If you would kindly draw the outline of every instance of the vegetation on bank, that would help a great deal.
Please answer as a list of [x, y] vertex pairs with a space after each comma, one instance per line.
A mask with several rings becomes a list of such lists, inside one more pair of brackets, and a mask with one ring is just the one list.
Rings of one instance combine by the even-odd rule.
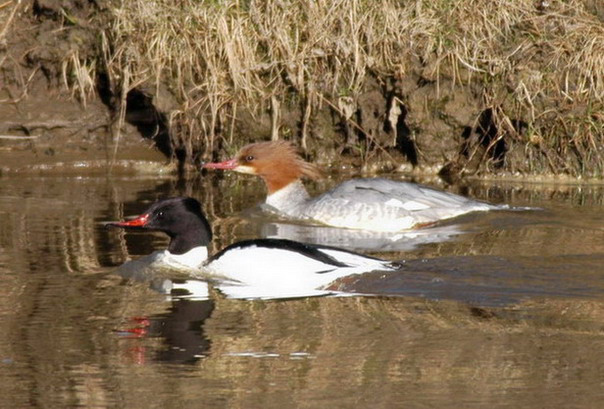
[[[90, 17], [85, 23], [97, 22], [96, 52], [67, 53], [61, 65], [63, 80], [82, 101], [99, 91], [115, 111], [115, 137], [134, 106], [153, 106], [157, 122], [147, 135], [154, 137], [165, 128], [170, 140], [169, 151], [193, 162], [224, 149], [232, 151], [248, 140], [290, 138], [320, 156], [319, 152], [346, 150], [369, 161], [375, 153], [398, 162], [405, 160], [415, 165], [436, 165], [452, 174], [492, 171], [564, 174], [601, 177], [604, 166], [604, 7], [596, 0], [541, 1], [525, 0], [396, 1], [392, 0], [267, 0], [181, 1], [169, 0], [136, 0], [108, 3], [102, 18]], [[84, 24], [63, 7], [60, 23], [67, 28]]]

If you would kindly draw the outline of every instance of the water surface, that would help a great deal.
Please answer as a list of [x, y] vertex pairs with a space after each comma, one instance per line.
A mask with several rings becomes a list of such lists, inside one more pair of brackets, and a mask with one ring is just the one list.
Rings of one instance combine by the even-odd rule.
[[[31, 175], [0, 176], [0, 406], [7, 408], [164, 408], [201, 407], [223, 408], [474, 407], [599, 407], [604, 393], [604, 292], [603, 187], [484, 183], [468, 185], [461, 193], [493, 202], [538, 207], [543, 210], [468, 215], [436, 226], [436, 236], [386, 241], [333, 237], [271, 218], [249, 208], [263, 199], [262, 185], [250, 177], [213, 175], [180, 179], [171, 176], [93, 175]], [[144, 280], [128, 280], [114, 273], [118, 265], [164, 247], [168, 241], [159, 234], [132, 233], [103, 229], [102, 222], [138, 214], [157, 198], [187, 194], [199, 198], [216, 230], [215, 249], [237, 240], [289, 231], [311, 240], [327, 236], [334, 243], [402, 262], [401, 272], [369, 274], [343, 281], [340, 288], [367, 296], [269, 301], [228, 300], [214, 293], [209, 301], [163, 294]], [[320, 191], [333, 180], [312, 188]]]

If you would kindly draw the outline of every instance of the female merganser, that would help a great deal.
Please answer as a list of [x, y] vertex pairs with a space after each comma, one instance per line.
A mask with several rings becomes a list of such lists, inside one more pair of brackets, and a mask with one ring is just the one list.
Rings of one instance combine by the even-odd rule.
[[309, 244], [283, 239], [262, 239], [242, 241], [231, 245], [209, 258], [207, 248], [211, 241], [211, 229], [198, 201], [189, 197], [178, 197], [158, 201], [140, 216], [131, 221], [106, 223], [110, 226], [161, 231], [167, 234], [170, 238], [168, 249], [158, 254], [155, 259], [161, 260], [173, 268], [180, 266], [194, 276], [210, 279], [221, 292], [230, 297], [241, 298], [288, 298], [332, 294], [337, 292], [328, 289], [330, 284], [341, 277], [377, 270], [394, 270], [398, 268], [398, 264], [333, 247]]
[[204, 168], [233, 170], [242, 173], [257, 175], [263, 179], [267, 187], [268, 193], [265, 203], [270, 210], [292, 218], [312, 220], [327, 225], [351, 229], [360, 229], [384, 232], [396, 232], [428, 224], [474, 211], [483, 211], [507, 208], [503, 206], [492, 205], [428, 187], [408, 182], [395, 181], [382, 178], [363, 178], [346, 181], [333, 189], [315, 198], [310, 198], [301, 181], [301, 177], [316, 178], [321, 174], [317, 167], [305, 161], [299, 156], [291, 143], [283, 141], [273, 141], [250, 144], [242, 148], [233, 159], [222, 162], [203, 164]]

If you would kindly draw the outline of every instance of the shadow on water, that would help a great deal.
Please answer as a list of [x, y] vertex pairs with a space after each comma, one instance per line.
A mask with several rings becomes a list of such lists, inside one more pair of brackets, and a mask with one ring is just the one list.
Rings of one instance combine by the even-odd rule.
[[501, 307], [519, 303], [527, 299], [558, 298], [566, 299], [571, 297], [597, 299], [604, 294], [604, 255], [571, 255], [544, 258], [538, 257], [462, 256], [407, 260], [396, 273], [370, 273], [344, 284], [340, 288], [344, 290], [349, 287], [357, 293], [398, 296], [404, 295], [429, 298], [435, 300], [454, 300], [482, 307]]
[[376, 245], [370, 253], [402, 262], [401, 271], [358, 276], [338, 283], [344, 289], [372, 296], [263, 301], [228, 300], [210, 290], [199, 297], [190, 293], [186, 277], [117, 274], [117, 266], [165, 247], [167, 240], [162, 235], [106, 230], [100, 223], [141, 213], [151, 201], [168, 196], [189, 195], [199, 198], [215, 228], [214, 251], [236, 240], [275, 234], [283, 222], [244, 210], [261, 201], [263, 192], [254, 180], [235, 177], [178, 179], [170, 177], [33, 177], [25, 176], [0, 177], [0, 391], [0, 408], [86, 407], [173, 408], [202, 403], [209, 407], [438, 407], [596, 407], [601, 403], [604, 359], [604, 291], [603, 186], [567, 186], [525, 185], [471, 186], [466, 194], [480, 199], [545, 209], [537, 212], [501, 212], [465, 216], [437, 226], [444, 239], [419, 241], [406, 247]]

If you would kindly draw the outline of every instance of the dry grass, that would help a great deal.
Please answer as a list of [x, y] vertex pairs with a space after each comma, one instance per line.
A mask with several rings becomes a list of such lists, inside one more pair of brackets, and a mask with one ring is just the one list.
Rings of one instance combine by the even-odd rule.
[[86, 61], [86, 59], [81, 58], [78, 50], [72, 50], [66, 58], [62, 62], [61, 71], [63, 84], [72, 91], [72, 96], [76, 98], [85, 106], [88, 100], [95, 95], [96, 87], [96, 65]]
[[2, 23], [0, 23], [0, 43], [3, 41], [10, 27], [13, 22], [21, 4], [21, 0], [11, 0], [0, 3], [0, 17], [2, 17]]
[[[493, 107], [507, 138], [542, 153], [539, 159], [555, 172], [586, 167], [580, 163], [604, 163], [600, 147], [604, 139], [601, 110], [604, 103], [604, 24], [584, 9], [584, 1], [484, 0], [402, 2], [391, 0], [252, 1], [234, 0], [211, 2], [164, 0], [134, 0], [120, 3], [113, 11], [113, 23], [105, 46], [107, 70], [116, 87], [123, 92], [136, 87], [167, 88], [177, 99], [170, 112], [174, 142], [185, 146], [189, 154], [201, 149], [206, 154], [216, 149], [217, 137], [225, 138], [228, 146], [233, 144], [233, 125], [241, 108], [258, 116], [269, 111], [273, 117], [273, 138], [278, 138], [281, 112], [299, 105], [301, 113], [301, 144], [307, 144], [309, 121], [317, 111], [328, 106], [350, 120], [370, 76], [384, 82], [405, 78], [413, 73], [435, 83], [438, 95], [455, 92], [456, 87], [474, 84], [480, 91], [484, 107]], [[526, 135], [515, 134], [510, 124], [512, 118], [525, 120], [530, 130]], [[71, 62], [70, 67], [79, 72], [88, 65]], [[569, 163], [567, 155], [571, 150], [575, 163]]]

